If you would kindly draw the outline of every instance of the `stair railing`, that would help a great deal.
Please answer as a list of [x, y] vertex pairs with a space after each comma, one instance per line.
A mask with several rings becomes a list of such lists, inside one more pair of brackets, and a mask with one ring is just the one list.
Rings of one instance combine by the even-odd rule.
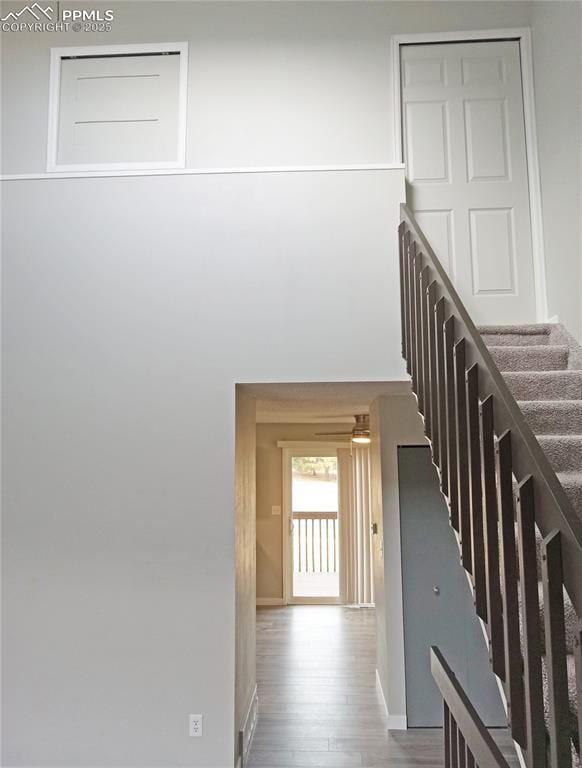
[[443, 721], [445, 756], [445, 768], [509, 768], [508, 764], [500, 750], [474, 708], [462, 687], [438, 648], [432, 647], [430, 653], [431, 674], [443, 698], [444, 717]]
[[[473, 587], [476, 612], [486, 627], [492, 668], [503, 684], [512, 736], [519, 745], [527, 768], [572, 768], [573, 717], [568, 694], [564, 609], [564, 587], [578, 617], [582, 617], [582, 524], [445, 271], [408, 208], [402, 204], [399, 230], [402, 349], [441, 483], [441, 489], [449, 507], [451, 525], [458, 534], [462, 562]], [[576, 646], [578, 737], [582, 731], [582, 661], [579, 622]], [[536, 525], [543, 536], [541, 574], [537, 572]], [[543, 582], [544, 621], [541, 627], [538, 580]], [[544, 713], [544, 674], [550, 701]], [[516, 495], [513, 490], [514, 478], [519, 483]]]

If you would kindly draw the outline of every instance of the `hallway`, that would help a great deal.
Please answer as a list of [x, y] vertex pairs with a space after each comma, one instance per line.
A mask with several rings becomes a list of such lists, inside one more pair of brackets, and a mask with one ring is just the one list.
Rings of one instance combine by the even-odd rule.
[[260, 715], [249, 761], [250, 768], [298, 767], [302, 766], [344, 768], [385, 766], [439, 768], [443, 763], [441, 730], [388, 731], [385, 710], [375, 684], [375, 625], [373, 609], [359, 609], [336, 606], [294, 606], [283, 608], [266, 608], [257, 610], [257, 677]]

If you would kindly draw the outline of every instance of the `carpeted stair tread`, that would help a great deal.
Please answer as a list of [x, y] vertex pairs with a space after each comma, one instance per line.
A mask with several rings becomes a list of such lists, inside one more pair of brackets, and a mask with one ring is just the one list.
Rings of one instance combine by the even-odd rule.
[[562, 370], [560, 371], [529, 371], [509, 372], [504, 374], [504, 378], [509, 388], [516, 400], [577, 400], [582, 398], [582, 371], [576, 370]]
[[496, 326], [482, 326], [478, 328], [483, 340], [486, 345], [503, 346], [519, 346], [542, 345], [549, 344], [552, 330], [552, 326], [548, 324], [538, 324], [536, 325]]
[[489, 346], [489, 351], [499, 370], [503, 372], [520, 371], [555, 371], [568, 369], [569, 348], [564, 345], [548, 345], [514, 346], [505, 345], [497, 346]]
[[536, 436], [547, 435], [565, 435], [582, 434], [582, 400], [532, 400], [522, 401], [518, 400], [518, 404], [530, 427]]
[[538, 441], [544, 452], [548, 458], [555, 472], [574, 472], [578, 470], [582, 467], [582, 434], [578, 434], [570, 435], [566, 434], [552, 435], [540, 435], [538, 437]]

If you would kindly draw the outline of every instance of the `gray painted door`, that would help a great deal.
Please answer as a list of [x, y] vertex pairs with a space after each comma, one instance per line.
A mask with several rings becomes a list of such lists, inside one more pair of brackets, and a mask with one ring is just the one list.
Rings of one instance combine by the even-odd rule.
[[431, 461], [430, 449], [424, 445], [398, 448], [402, 552], [407, 716], [409, 727], [442, 726], [442, 700], [432, 679], [429, 666], [429, 647], [434, 644], [439, 647], [487, 725], [506, 725], [506, 719], [495, 679], [490, 667], [485, 639], [474, 610], [472, 598], [466, 576], [459, 562], [458, 547], [448, 521], [448, 511], [440, 491], [436, 471]]

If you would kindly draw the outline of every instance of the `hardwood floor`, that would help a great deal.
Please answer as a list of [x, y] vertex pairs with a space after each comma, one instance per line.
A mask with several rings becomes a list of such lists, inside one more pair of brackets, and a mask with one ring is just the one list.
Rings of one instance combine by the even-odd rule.
[[[416, 729], [388, 732], [385, 711], [375, 681], [375, 618], [373, 609], [358, 609], [339, 606], [292, 606], [281, 608], [262, 608], [257, 610], [257, 673], [259, 704], [259, 718], [248, 764], [249, 768], [376, 768], [382, 766], [397, 768], [443, 768], [443, 732], [439, 729]], [[505, 733], [499, 732], [498, 737], [508, 745]]]

